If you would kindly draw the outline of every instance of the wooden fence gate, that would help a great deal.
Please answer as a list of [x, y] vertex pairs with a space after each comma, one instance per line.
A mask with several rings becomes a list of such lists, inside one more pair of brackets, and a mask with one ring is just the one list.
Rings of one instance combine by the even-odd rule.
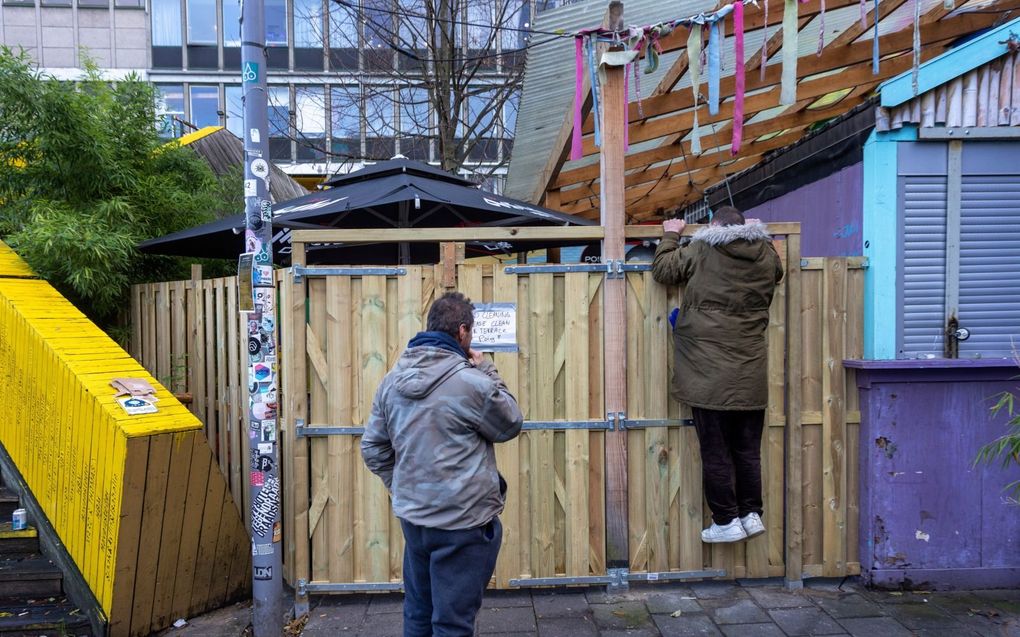
[[[447, 289], [456, 288], [477, 303], [516, 303], [518, 353], [494, 353], [494, 362], [524, 411], [526, 428], [518, 439], [496, 446], [498, 465], [509, 486], [503, 521], [504, 539], [493, 583], [496, 588], [556, 584], [615, 584], [627, 580], [664, 580], [703, 577], [837, 576], [857, 573], [857, 391], [841, 360], [861, 355], [861, 258], [800, 259], [799, 224], [770, 224], [787, 273], [774, 298], [769, 329], [769, 405], [762, 445], [766, 535], [735, 545], [703, 545], [699, 533], [710, 518], [702, 497], [700, 457], [688, 410], [667, 397], [673, 354], [667, 313], [679, 304], [681, 292], [654, 282], [648, 265], [627, 264], [627, 412], [621, 421], [605, 414], [602, 374], [614, 361], [603, 360], [602, 290], [607, 273], [575, 265], [503, 266], [468, 264], [382, 268], [303, 268], [304, 241], [366, 241], [379, 231], [315, 231], [294, 233], [294, 268], [282, 274], [280, 301], [285, 558], [288, 581], [311, 593], [400, 589], [403, 537], [382, 482], [365, 468], [360, 456], [360, 434], [379, 383], [415, 333], [423, 329], [430, 303]], [[618, 462], [627, 475], [628, 569], [606, 569], [606, 517], [619, 514], [606, 504], [606, 474]], [[628, 453], [622, 458], [606, 457], [606, 436], [626, 436]], [[659, 233], [657, 228], [628, 227], [628, 239]], [[454, 231], [435, 231], [433, 240], [460, 240]]]

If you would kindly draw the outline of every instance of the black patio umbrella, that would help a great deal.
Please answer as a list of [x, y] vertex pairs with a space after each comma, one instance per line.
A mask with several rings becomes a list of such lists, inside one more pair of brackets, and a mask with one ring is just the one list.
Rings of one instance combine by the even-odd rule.
[[[591, 221], [482, 191], [471, 182], [423, 163], [401, 158], [394, 158], [327, 181], [329, 188], [277, 204], [273, 209], [274, 249], [281, 262], [289, 261], [291, 230], [315, 228], [400, 228], [556, 225], [594, 225]], [[244, 248], [244, 216], [240, 215], [143, 242], [139, 247], [143, 252], [183, 256], [235, 258]], [[306, 253], [308, 263], [359, 264], [403, 263], [435, 263], [440, 255], [436, 244], [392, 243], [368, 245], [308, 245]], [[527, 242], [468, 243], [468, 255], [504, 254], [572, 244], [564, 241], [531, 241]]]

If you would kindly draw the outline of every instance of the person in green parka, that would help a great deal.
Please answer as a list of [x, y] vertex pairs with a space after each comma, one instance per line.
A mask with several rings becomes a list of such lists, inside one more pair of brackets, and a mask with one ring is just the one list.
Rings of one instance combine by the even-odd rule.
[[746, 220], [740, 210], [727, 205], [715, 211], [710, 225], [697, 231], [684, 247], [679, 239], [687, 224], [680, 218], [663, 222], [664, 234], [653, 260], [653, 277], [662, 284], [686, 286], [673, 331], [675, 364], [671, 396], [691, 406], [702, 457], [704, 494], [712, 512], [713, 524], [701, 532], [704, 543], [735, 542], [764, 533], [760, 450], [765, 411], [768, 403], [766, 330], [773, 293], [783, 274], [783, 267], [764, 224], [756, 220]]

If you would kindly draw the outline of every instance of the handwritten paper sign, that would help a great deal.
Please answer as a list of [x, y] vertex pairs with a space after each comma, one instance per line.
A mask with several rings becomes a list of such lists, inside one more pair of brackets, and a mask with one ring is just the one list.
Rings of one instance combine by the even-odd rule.
[[514, 352], [518, 351], [516, 336], [517, 319], [516, 314], [516, 303], [492, 303], [490, 304], [476, 304], [474, 312], [474, 324], [472, 334], [472, 348], [478, 351], [489, 352]]

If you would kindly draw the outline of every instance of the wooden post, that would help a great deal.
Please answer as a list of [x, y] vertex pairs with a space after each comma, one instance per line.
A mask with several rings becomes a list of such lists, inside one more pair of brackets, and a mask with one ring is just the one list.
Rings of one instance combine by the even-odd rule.
[[[607, 66], [601, 88], [602, 126], [602, 145], [600, 151], [601, 219], [605, 234], [602, 246], [602, 257], [605, 262], [624, 260], [625, 237], [624, 182], [624, 142], [627, 110], [624, 90], [625, 66]], [[620, 427], [621, 422], [616, 419], [617, 429], [606, 433], [606, 546], [607, 568], [625, 568], [629, 565], [627, 475], [627, 432]], [[626, 412], [626, 279], [607, 275], [603, 309], [606, 366], [604, 380], [606, 412], [611, 416]], [[622, 2], [612, 2], [609, 9], [611, 26], [622, 21]]]
[[802, 429], [801, 415], [802, 407], [802, 342], [800, 236], [799, 231], [788, 236], [787, 245], [787, 372], [786, 431], [786, 532], [785, 577], [786, 587], [790, 589], [802, 589], [803, 554]]

